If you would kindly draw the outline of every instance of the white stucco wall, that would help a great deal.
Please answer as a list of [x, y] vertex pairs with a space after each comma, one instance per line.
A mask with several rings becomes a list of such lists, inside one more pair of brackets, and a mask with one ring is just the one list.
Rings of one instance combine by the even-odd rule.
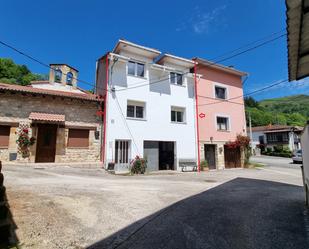
[[[179, 170], [178, 163], [179, 159], [192, 160], [196, 161], [197, 156], [196, 149], [195, 116], [194, 81], [193, 76], [184, 77], [184, 86], [171, 85], [168, 80], [156, 84], [148, 85], [149, 81], [152, 82], [169, 77], [170, 72], [151, 68], [152, 60], [132, 54], [123, 54], [124, 55], [146, 63], [145, 72], [145, 78], [136, 77], [127, 75], [127, 63], [123, 61], [119, 60], [113, 65], [112, 61], [109, 68], [113, 67], [112, 73], [109, 80], [110, 88], [114, 87], [116, 91], [108, 94], [107, 106], [106, 141], [106, 156], [107, 162], [114, 161], [115, 140], [131, 140], [130, 156], [132, 160], [137, 154], [143, 157], [144, 152], [143, 141], [174, 141], [176, 144], [175, 150], [176, 158], [175, 165]], [[128, 100], [145, 102], [145, 119], [141, 120], [135, 120], [126, 117], [127, 105]], [[171, 106], [175, 106], [185, 108], [185, 123], [171, 123]], [[117, 91], [137, 84], [146, 84], [146, 86], [122, 91]], [[189, 68], [177, 68], [182, 71], [184, 70], [189, 71]], [[119, 105], [123, 114], [123, 117], [119, 109]], [[117, 104], [117, 99], [120, 105]]]
[[302, 154], [304, 173], [305, 181], [309, 189], [309, 123], [304, 129], [304, 130], [301, 136], [301, 138]]

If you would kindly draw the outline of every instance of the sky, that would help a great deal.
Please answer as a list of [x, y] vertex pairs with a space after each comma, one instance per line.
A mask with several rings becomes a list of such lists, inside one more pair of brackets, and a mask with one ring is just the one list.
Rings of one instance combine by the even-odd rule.
[[[95, 70], [96, 60], [107, 52], [112, 50], [119, 38], [187, 58], [200, 57], [207, 59], [212, 59], [245, 45], [266, 37], [276, 32], [284, 32], [286, 27], [285, 5], [283, 0], [261, 0], [257, 1], [239, 0], [210, 0], [170, 1], [164, 0], [148, 1], [135, 1], [73, 0], [61, 1], [33, 0], [29, 1], [15, 0], [3, 0], [1, 4], [0, 27], [0, 40], [17, 48], [47, 64], [54, 63], [68, 63], [79, 70], [79, 79], [95, 84]], [[268, 85], [288, 78], [287, 65], [287, 51], [286, 36], [264, 46], [220, 63], [234, 67], [249, 74], [244, 86], [244, 92], [248, 93]], [[258, 100], [295, 94], [309, 94], [309, 78], [301, 81], [284, 84], [252, 96]], [[48, 69], [1, 45], [0, 46], [0, 57], [11, 58], [17, 63], [27, 65], [33, 73], [48, 73]], [[79, 82], [80, 87], [88, 89], [92, 87]]]

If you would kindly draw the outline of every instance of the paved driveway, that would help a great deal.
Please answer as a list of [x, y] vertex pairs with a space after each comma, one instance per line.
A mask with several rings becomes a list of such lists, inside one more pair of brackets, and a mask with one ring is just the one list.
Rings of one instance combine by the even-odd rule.
[[132, 248], [136, 249], [151, 248], [155, 249], [162, 248], [177, 248], [240, 249], [244, 248], [249, 249], [302, 249], [309, 248], [309, 217], [303, 206], [303, 198], [301, 187], [285, 184], [259, 180], [238, 178], [210, 190], [188, 198], [177, 203], [118, 232], [110, 237], [99, 242], [88, 249], [102, 248]]
[[[141, 176], [116, 176], [107, 174], [102, 170], [73, 169], [69, 167], [36, 168], [5, 165], [4, 172], [8, 198], [14, 221], [17, 227], [15, 231], [21, 244], [21, 248], [65, 248], [80, 249], [99, 243], [96, 248], [131, 248], [133, 244], [138, 248], [149, 248], [152, 243], [158, 248], [272, 248], [263, 246], [285, 243], [298, 249], [302, 243], [305, 247], [306, 234], [302, 231], [307, 219], [304, 215], [301, 173], [296, 169], [266, 167], [262, 169], [241, 169], [195, 173], [178, 173], [170, 172]], [[274, 241], [270, 242], [270, 233]], [[292, 236], [293, 244], [289, 243]]]

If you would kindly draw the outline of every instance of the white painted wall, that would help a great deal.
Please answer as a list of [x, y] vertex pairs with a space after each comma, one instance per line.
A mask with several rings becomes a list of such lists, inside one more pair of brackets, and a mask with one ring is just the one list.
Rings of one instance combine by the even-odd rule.
[[32, 84], [32, 87], [35, 88], [50, 90], [62, 91], [66, 92], [70, 92], [83, 94], [85, 93], [75, 87], [69, 85], [65, 85], [61, 83], [56, 83], [56, 82], [54, 83], [48, 83], [36, 84]]
[[[106, 136], [106, 158], [108, 162], [114, 161], [115, 140], [120, 139], [131, 141], [130, 157], [133, 158], [137, 155], [143, 156], [143, 141], [172, 141], [176, 142], [176, 146], [175, 150], [176, 156], [175, 166], [179, 169], [178, 164], [179, 159], [197, 160], [196, 146], [195, 117], [194, 80], [192, 76], [188, 76], [184, 78], [184, 86], [171, 85], [168, 80], [158, 83], [138, 88], [122, 91], [116, 91], [138, 84], [145, 84], [169, 77], [170, 72], [151, 68], [152, 60], [133, 54], [123, 53], [122, 55], [142, 61], [146, 62], [145, 74], [145, 78], [136, 77], [127, 75], [127, 63], [123, 61], [119, 60], [114, 65], [111, 60], [110, 68], [113, 66], [112, 74], [110, 69], [109, 80], [110, 89], [114, 87], [116, 92], [108, 94]], [[127, 104], [127, 100], [140, 101], [145, 102], [146, 110], [145, 108], [146, 115], [144, 120], [134, 120], [126, 117]], [[171, 106], [183, 107], [185, 110], [186, 122], [179, 124], [171, 122]], [[122, 116], [117, 103], [117, 100], [122, 111], [124, 116]], [[190, 71], [184, 68], [177, 69]], [[129, 128], [132, 134], [130, 136]]]
[[305, 189], [306, 189], [307, 200], [309, 199], [309, 195], [308, 191], [309, 187], [309, 122], [306, 127], [305, 127], [301, 136], [302, 155], [303, 162], [304, 178]]

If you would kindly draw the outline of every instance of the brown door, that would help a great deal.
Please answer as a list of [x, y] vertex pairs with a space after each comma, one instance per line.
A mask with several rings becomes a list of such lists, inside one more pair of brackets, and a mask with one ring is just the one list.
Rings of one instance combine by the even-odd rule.
[[37, 144], [36, 155], [36, 162], [54, 162], [55, 160], [56, 144], [57, 130], [57, 126], [55, 125], [51, 125], [45, 124], [43, 125], [39, 125], [38, 128]]
[[215, 152], [215, 147], [216, 149], [215, 145], [204, 145], [205, 157], [205, 158], [208, 163], [209, 169], [216, 169], [216, 165]]
[[239, 147], [235, 148], [229, 148], [228, 146], [224, 146], [224, 150], [225, 164], [225, 168], [234, 168], [241, 167], [241, 156], [240, 149]]

